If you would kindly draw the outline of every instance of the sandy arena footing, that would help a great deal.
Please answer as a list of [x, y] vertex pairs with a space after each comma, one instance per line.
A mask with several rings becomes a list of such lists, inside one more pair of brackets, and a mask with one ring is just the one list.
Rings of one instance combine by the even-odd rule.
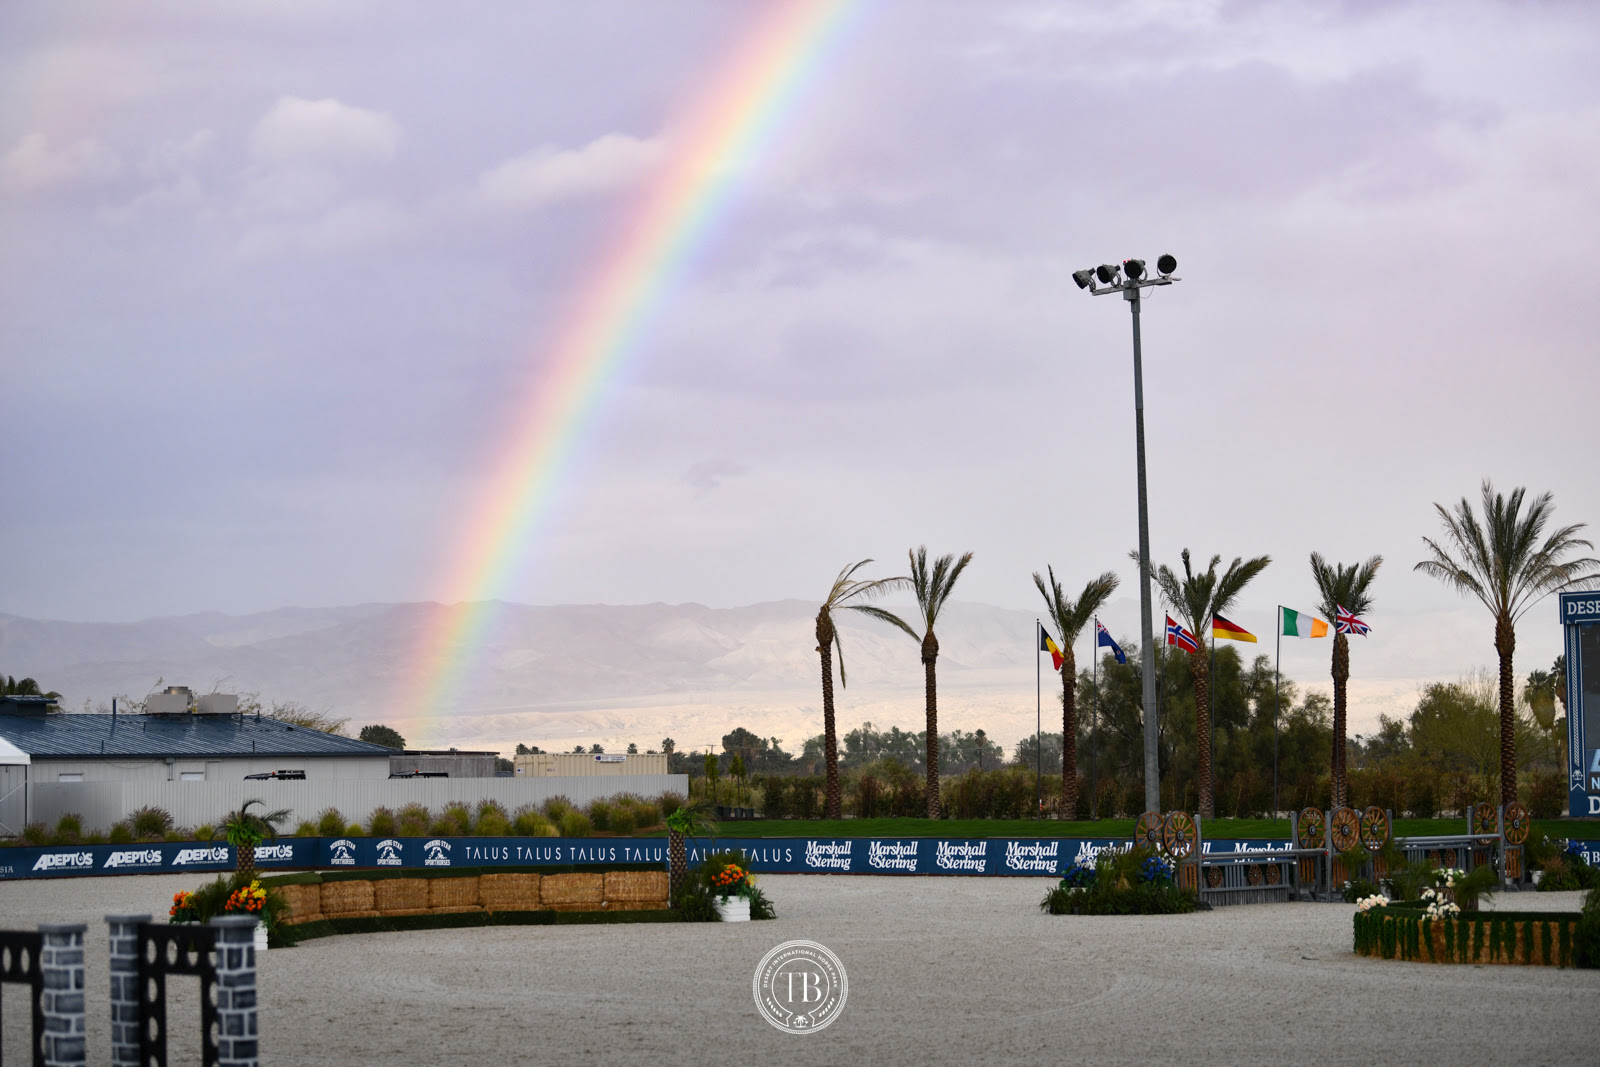
[[[264, 954], [259, 965], [264, 1064], [705, 1064], [727, 1059], [743, 1062], [902, 1064], [1129, 1062], [1176, 1058], [1200, 1063], [1459, 1064], [1464, 1054], [1506, 1063], [1593, 1064], [1600, 1035], [1600, 972], [1505, 966], [1447, 966], [1361, 959], [1351, 953], [1351, 905], [1292, 904], [1239, 907], [1186, 916], [1085, 918], [1047, 916], [1036, 906], [1053, 879], [769, 876], [761, 880], [781, 917], [764, 923], [492, 928], [334, 937]], [[105, 913], [148, 911], [162, 917], [174, 891], [195, 886], [193, 876], [133, 876], [0, 883], [0, 926], [28, 929], [43, 921], [88, 921], [91, 1062], [104, 1062], [108, 1043]], [[835, 951], [848, 971], [850, 998], [841, 1018], [820, 1033], [791, 1037], [767, 1025], [750, 996], [754, 968], [769, 948], [792, 938], [815, 940]], [[172, 1063], [198, 1063], [198, 1005], [193, 981], [174, 980]], [[5, 987], [5, 1059], [25, 1062], [26, 990]], [[1577, 910], [1582, 894], [1507, 894], [1499, 906], [1521, 910]]]

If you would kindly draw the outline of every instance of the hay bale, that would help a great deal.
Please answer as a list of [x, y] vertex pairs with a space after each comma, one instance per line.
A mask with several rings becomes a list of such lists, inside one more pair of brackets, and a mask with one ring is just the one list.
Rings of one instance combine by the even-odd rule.
[[558, 912], [591, 912], [608, 910], [603, 902], [585, 902], [579, 903], [547, 904], [541, 909]]
[[422, 915], [432, 914], [432, 910], [426, 907], [418, 908], [402, 908], [389, 910], [385, 910], [380, 913], [385, 917], [392, 917]]
[[441, 908], [477, 907], [480, 903], [478, 875], [461, 877], [435, 878], [427, 880], [428, 888], [428, 907], [436, 911]]
[[415, 878], [382, 879], [374, 883], [374, 905], [378, 910], [387, 913], [420, 909], [424, 911], [430, 906], [428, 880]]
[[295, 924], [318, 921], [322, 918], [321, 907], [320, 884], [298, 884], [276, 887], [284, 899], [287, 911], [283, 921], [289, 924]]
[[668, 909], [668, 903], [664, 900], [658, 901], [607, 901], [604, 905], [604, 911], [663, 911]]
[[483, 908], [489, 911], [534, 911], [543, 909], [540, 894], [540, 875], [536, 873], [514, 873], [510, 874], [493, 874], [480, 876], [479, 889], [479, 901]]
[[542, 876], [540, 883], [540, 898], [544, 905], [560, 910], [556, 905], [579, 905], [598, 906], [604, 898], [604, 875], [598, 872], [592, 873], [572, 873]]
[[609, 904], [615, 902], [647, 902], [665, 904], [668, 899], [668, 876], [666, 871], [611, 871], [604, 874], [604, 900]]
[[434, 907], [427, 910], [431, 914], [483, 913], [484, 909], [480, 906], [474, 905], [462, 905], [460, 906], [448, 906]]
[[332, 918], [350, 917], [358, 913], [375, 913], [373, 883], [365, 880], [343, 880], [335, 882], [323, 882], [320, 887], [320, 910], [325, 917]]

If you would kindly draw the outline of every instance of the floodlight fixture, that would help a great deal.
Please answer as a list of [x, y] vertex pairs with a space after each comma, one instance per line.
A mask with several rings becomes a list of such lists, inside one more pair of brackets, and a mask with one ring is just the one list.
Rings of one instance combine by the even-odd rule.
[[1177, 262], [1174, 256], [1169, 253], [1160, 255], [1157, 262], [1157, 271], [1164, 277], [1171, 275], [1177, 268]]
[[1145, 262], [1140, 259], [1130, 259], [1123, 262], [1123, 270], [1128, 279], [1132, 281], [1136, 281], [1144, 277], [1145, 271]]
[[1118, 266], [1111, 264], [1103, 264], [1096, 269], [1096, 275], [1100, 282], [1104, 284], [1115, 284], [1119, 270]]
[[1092, 285], [1094, 278], [1094, 271], [1090, 268], [1073, 272], [1072, 277], [1075, 282], [1080, 289], [1088, 288]]

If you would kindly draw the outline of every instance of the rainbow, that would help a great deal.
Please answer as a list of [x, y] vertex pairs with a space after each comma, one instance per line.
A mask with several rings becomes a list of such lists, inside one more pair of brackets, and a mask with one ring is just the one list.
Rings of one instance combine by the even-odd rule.
[[543, 370], [516, 419], [480, 509], [457, 548], [443, 584], [449, 602], [425, 627], [393, 709], [413, 743], [433, 741], [447, 700], [472, 665], [495, 613], [493, 598], [509, 586], [537, 526], [575, 462], [578, 447], [619, 372], [642, 345], [677, 280], [683, 276], [715, 228], [739, 176], [764, 153], [866, 6], [859, 0], [796, 0], [771, 10], [677, 128], [666, 163], [608, 255], [603, 257], [565, 324], [541, 360]]

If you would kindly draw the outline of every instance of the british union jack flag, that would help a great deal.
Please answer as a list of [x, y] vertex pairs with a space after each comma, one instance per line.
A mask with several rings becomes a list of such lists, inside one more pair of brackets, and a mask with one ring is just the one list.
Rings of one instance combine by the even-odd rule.
[[1367, 635], [1370, 629], [1369, 625], [1362, 621], [1341, 605], [1336, 605], [1337, 609], [1336, 620], [1336, 629], [1338, 633], [1346, 634]]

